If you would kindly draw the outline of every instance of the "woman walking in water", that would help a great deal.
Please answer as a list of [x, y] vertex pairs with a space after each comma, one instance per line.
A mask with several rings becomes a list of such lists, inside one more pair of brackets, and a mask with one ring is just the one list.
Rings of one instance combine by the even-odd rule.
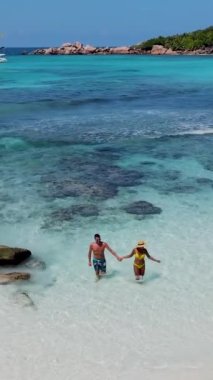
[[120, 257], [121, 260], [133, 257], [134, 255], [134, 261], [133, 268], [136, 280], [140, 280], [140, 276], [142, 279], [145, 273], [145, 257], [147, 257], [151, 260], [160, 263], [160, 260], [156, 259], [149, 254], [145, 247], [144, 248], [145, 243], [143, 240], [139, 240], [141, 241], [138, 241], [137, 245], [132, 251], [129, 255], [123, 256]]

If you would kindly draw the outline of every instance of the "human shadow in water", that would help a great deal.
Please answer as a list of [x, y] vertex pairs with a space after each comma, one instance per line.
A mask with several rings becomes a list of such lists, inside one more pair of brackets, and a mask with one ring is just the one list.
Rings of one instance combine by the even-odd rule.
[[101, 275], [101, 278], [106, 278], [107, 279], [115, 277], [119, 272], [116, 270], [108, 270], [110, 271], [106, 272], [106, 274]]
[[145, 275], [144, 278], [139, 280], [135, 280], [135, 278], [132, 278], [131, 283], [135, 283], [140, 285], [144, 285], [143, 286], [150, 282], [151, 282], [160, 278], [162, 276], [159, 273], [155, 272], [149, 275]]
[[161, 274], [156, 272], [154, 272], [146, 276], [145, 277], [143, 281], [144, 283], [151, 282], [160, 278], [161, 276]]

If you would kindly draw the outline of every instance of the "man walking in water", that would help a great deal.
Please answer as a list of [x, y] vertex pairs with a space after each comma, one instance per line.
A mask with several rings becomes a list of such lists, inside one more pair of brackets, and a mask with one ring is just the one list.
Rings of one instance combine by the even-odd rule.
[[99, 280], [101, 274], [105, 274], [106, 272], [106, 261], [104, 252], [106, 248], [112, 255], [116, 257], [118, 261], [121, 261], [120, 257], [117, 255], [115, 251], [113, 251], [107, 243], [101, 241], [101, 237], [99, 234], [95, 234], [94, 237], [95, 241], [94, 242], [90, 244], [89, 248], [88, 257], [88, 261], [89, 259], [88, 265], [91, 266], [91, 258], [93, 253], [93, 264], [96, 275], [97, 280]]

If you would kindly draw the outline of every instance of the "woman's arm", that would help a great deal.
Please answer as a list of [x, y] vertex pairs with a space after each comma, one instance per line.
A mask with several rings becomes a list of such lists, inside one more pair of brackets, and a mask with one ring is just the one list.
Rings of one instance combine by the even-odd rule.
[[124, 259], [131, 258], [134, 254], [134, 248], [131, 253], [125, 256], [121, 256], [122, 261]]
[[150, 260], [160, 263], [161, 261], [157, 259], [156, 259], [149, 254], [147, 250], [146, 255]]

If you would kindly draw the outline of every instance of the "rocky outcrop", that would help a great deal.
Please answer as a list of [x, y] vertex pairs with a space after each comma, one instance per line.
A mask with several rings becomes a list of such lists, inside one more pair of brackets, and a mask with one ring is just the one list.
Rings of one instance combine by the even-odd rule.
[[166, 52], [168, 50], [161, 45], [153, 45], [151, 52], [152, 55], [164, 55]]
[[131, 49], [132, 48], [125, 46], [120, 47], [110, 48], [109, 52], [111, 53], [109, 54], [129, 54], [129, 53]]
[[95, 53], [96, 49], [96, 47], [90, 45], [86, 45], [84, 48], [85, 52], [89, 54], [91, 54]]
[[153, 45], [152, 50], [150, 52], [151, 55], [177, 55], [178, 53], [174, 51], [170, 48], [168, 49], [164, 47], [161, 45]]
[[161, 45], [154, 45], [149, 49], [143, 49], [136, 46], [129, 46], [107, 47], [96, 47], [89, 45], [84, 45], [79, 42], [70, 43], [68, 42], [63, 44], [59, 47], [55, 47], [42, 49], [36, 49], [29, 54], [38, 55], [86, 55], [90, 54], [95, 55], [124, 55], [128, 54], [139, 55], [197, 55], [206, 55], [213, 54], [213, 47], [203, 47], [202, 49], [192, 50], [181, 50], [175, 51], [170, 48], [166, 48]]
[[80, 55], [97, 54], [95, 55], [106, 54], [138, 54], [138, 50], [132, 47], [125, 46], [117, 47], [95, 47], [91, 45], [83, 45], [83, 44], [79, 42], [76, 42], [72, 43], [65, 43], [61, 45], [62, 46], [56, 48], [38, 49], [29, 54], [44, 55]]
[[6, 284], [11, 283], [15, 281], [23, 280], [27, 280], [30, 279], [30, 274], [25, 272], [11, 272], [13, 273], [8, 273], [0, 274], [0, 284]]
[[148, 50], [139, 49], [141, 53], [140, 54], [162, 55], [209, 55], [213, 54], [213, 46], [211, 47], [204, 47], [200, 49], [194, 50], [173, 50], [170, 48], [165, 48], [164, 46], [160, 45], [153, 45], [152, 49]]
[[190, 51], [184, 50], [186, 51], [182, 52], [182, 54], [189, 55], [209, 55], [213, 54], [213, 46], [209, 47], [201, 48], [199, 49]]
[[16, 265], [24, 261], [30, 257], [32, 252], [27, 249], [21, 248], [13, 248], [6, 246], [1, 245], [0, 248], [0, 264], [1, 266], [6, 265]]
[[178, 55], [178, 53], [170, 48], [166, 50], [165, 54], [168, 55]]

